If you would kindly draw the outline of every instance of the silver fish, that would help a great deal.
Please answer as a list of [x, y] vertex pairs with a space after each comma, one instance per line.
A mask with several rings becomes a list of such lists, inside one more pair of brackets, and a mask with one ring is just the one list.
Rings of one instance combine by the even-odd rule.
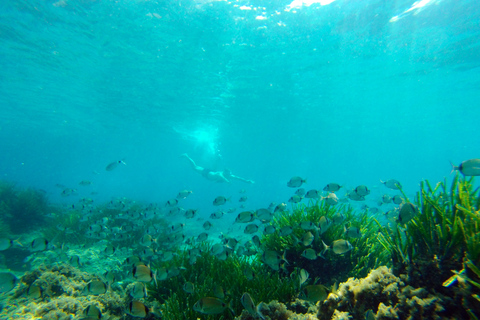
[[306, 183], [306, 179], [301, 178], [301, 177], [296, 176], [294, 177], [293, 177], [288, 181], [287, 186], [293, 188], [298, 188], [304, 183]]
[[386, 187], [394, 190], [398, 190], [402, 188], [400, 182], [394, 179], [390, 179], [386, 181], [384, 181], [380, 180], [380, 182], [386, 186]]
[[454, 166], [452, 163], [452, 172], [456, 170], [460, 171], [464, 176], [480, 176], [480, 159], [471, 159], [469, 160], [464, 161], [458, 166]]

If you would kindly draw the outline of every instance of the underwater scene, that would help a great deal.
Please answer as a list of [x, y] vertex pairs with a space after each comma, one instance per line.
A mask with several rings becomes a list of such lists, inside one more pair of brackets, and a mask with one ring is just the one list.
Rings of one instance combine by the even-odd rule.
[[474, 0], [4, 0], [0, 6], [0, 320], [119, 320], [152, 319], [176, 320], [397, 319], [480, 319], [480, 82], [480, 3]]

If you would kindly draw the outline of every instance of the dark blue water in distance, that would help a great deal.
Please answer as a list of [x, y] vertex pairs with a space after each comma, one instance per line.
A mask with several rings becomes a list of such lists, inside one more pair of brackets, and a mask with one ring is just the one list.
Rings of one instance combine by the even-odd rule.
[[[379, 181], [394, 178], [401, 182], [407, 195], [413, 195], [424, 178], [435, 183], [451, 177], [451, 164], [480, 156], [480, 4], [475, 0], [423, 0], [415, 5], [413, 0], [337, 0], [329, 4], [295, 5], [288, 1], [88, 0], [10, 0], [0, 2], [0, 179], [44, 190], [51, 202], [71, 204], [86, 196], [100, 203], [120, 196], [139, 201], [162, 203], [174, 197], [183, 188], [194, 192], [181, 206], [199, 208], [205, 217], [215, 210], [211, 201], [220, 194], [238, 202], [239, 190], [247, 189], [247, 208], [257, 209], [273, 202], [286, 202], [295, 191], [285, 185], [293, 175], [307, 178], [306, 189], [321, 189], [329, 182], [338, 182], [348, 189], [363, 184], [372, 189], [366, 204], [374, 204], [382, 194], [389, 191]], [[253, 185], [235, 181], [230, 184], [212, 183], [193, 171], [186, 160], [179, 156], [186, 152], [201, 166], [216, 169], [229, 168], [234, 174], [256, 181]], [[57, 184], [77, 189], [78, 195], [63, 197]], [[123, 159], [127, 163], [111, 171], [104, 170], [108, 164]], [[91, 180], [92, 186], [79, 186], [81, 180]]]

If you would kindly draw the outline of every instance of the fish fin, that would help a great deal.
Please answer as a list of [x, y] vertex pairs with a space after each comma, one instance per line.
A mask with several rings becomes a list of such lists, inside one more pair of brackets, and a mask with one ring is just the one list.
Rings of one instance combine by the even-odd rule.
[[11, 240], [12, 247], [13, 246], [24, 247], [24, 246], [20, 241], [20, 239], [21, 237], [18, 238], [14, 240]]
[[325, 253], [326, 252], [331, 248], [323, 242], [325, 241], [322, 240], [322, 243], [324, 247], [324, 250], [320, 253], [317, 255], [319, 256], [324, 259], [326, 258], [323, 256]]
[[256, 307], [256, 312], [259, 317], [263, 320], [267, 319], [265, 317], [265, 315], [264, 317], [261, 311], [261, 307], [264, 305], [264, 302], [260, 302]]
[[451, 167], [452, 165], [452, 169], [450, 173], [451, 175], [454, 171], [459, 170], [459, 167], [454, 165], [450, 160]]
[[157, 270], [155, 270], [155, 272], [153, 274], [153, 278], [156, 286], [158, 287], [157, 279], [156, 274], [157, 274]]
[[285, 249], [281, 257], [282, 260], [285, 261], [285, 262], [288, 266], [289, 264], [285, 256], [286, 256], [286, 251]]

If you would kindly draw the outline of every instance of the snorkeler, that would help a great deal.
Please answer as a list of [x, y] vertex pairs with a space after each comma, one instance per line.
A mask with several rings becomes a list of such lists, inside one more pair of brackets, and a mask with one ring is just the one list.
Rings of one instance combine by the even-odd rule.
[[233, 175], [227, 168], [223, 171], [213, 171], [209, 169], [196, 165], [193, 159], [191, 159], [186, 153], [181, 155], [181, 156], [186, 158], [190, 163], [195, 171], [199, 173], [208, 180], [218, 182], [225, 182], [230, 183], [230, 180], [236, 179], [237, 180], [253, 184], [255, 181], [246, 179]]

